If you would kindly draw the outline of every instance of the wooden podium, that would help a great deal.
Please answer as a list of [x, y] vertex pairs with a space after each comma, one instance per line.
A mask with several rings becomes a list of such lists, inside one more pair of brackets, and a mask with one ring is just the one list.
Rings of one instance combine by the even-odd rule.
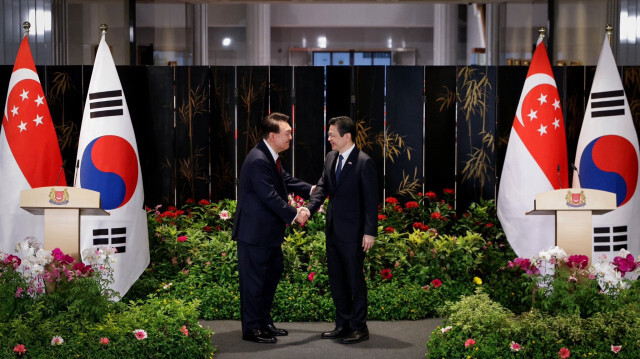
[[534, 210], [526, 213], [528, 215], [548, 215], [555, 214], [556, 230], [556, 245], [565, 250], [568, 255], [580, 254], [588, 256], [591, 263], [593, 246], [592, 242], [593, 234], [592, 215], [604, 214], [617, 208], [615, 193], [598, 190], [582, 188], [572, 188], [555, 190], [537, 194], [534, 204]]
[[51, 187], [43, 187], [20, 191], [20, 207], [33, 214], [40, 215], [44, 214], [44, 249], [49, 251], [59, 247], [63, 253], [71, 255], [76, 261], [80, 261], [80, 215], [110, 215], [101, 208], [99, 192], [81, 188], [61, 186], [53, 186]]

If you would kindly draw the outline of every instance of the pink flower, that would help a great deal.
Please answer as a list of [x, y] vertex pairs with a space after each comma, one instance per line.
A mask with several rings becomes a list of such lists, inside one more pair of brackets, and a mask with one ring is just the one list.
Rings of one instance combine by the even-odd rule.
[[440, 287], [442, 283], [441, 280], [440, 280], [436, 278], [437, 279], [432, 280], [431, 282], [431, 286], [435, 287], [433, 288], [438, 288]]
[[109, 339], [105, 337], [101, 337], [99, 343], [102, 345], [108, 345], [110, 343]]
[[220, 219], [224, 220], [225, 221], [229, 219], [230, 217], [229, 212], [226, 210], [222, 210], [219, 215]]
[[510, 347], [511, 351], [516, 352], [520, 351], [522, 349], [521, 345], [512, 341]]
[[133, 331], [133, 333], [135, 336], [137, 340], [142, 340], [147, 338], [147, 333], [145, 330], [139, 329], [137, 329]]
[[452, 326], [447, 326], [441, 329], [441, 333], [445, 333], [451, 330], [452, 328]]
[[477, 342], [473, 339], [470, 338], [466, 340], [464, 346], [465, 344], [465, 348], [467, 348], [474, 345]]
[[183, 325], [181, 329], [180, 328], [180, 332], [184, 334], [184, 335], [188, 337], [189, 336], [189, 332], [187, 328]]
[[381, 271], [381, 275], [383, 279], [387, 280], [391, 279], [392, 275], [391, 270], [389, 269], [384, 269]]
[[564, 347], [559, 350], [558, 354], [560, 358], [565, 359], [570, 357], [570, 350], [565, 347]]
[[567, 263], [569, 267], [574, 268], [584, 269], [588, 266], [589, 258], [585, 255], [572, 255], [568, 257], [568, 261]]
[[22, 287], [18, 286], [16, 291], [15, 296], [16, 298], [20, 297], [21, 293], [25, 290]]
[[632, 254], [628, 254], [625, 258], [619, 257], [620, 256], [615, 257], [613, 262], [619, 272], [621, 272], [621, 276], [624, 277], [626, 273], [634, 270], [640, 266], [640, 262], [634, 262], [634, 258]]
[[183, 242], [187, 241], [188, 237], [187, 239], [187, 236], [180, 236], [177, 238], [178, 242]]
[[314, 272], [311, 272], [308, 276], [308, 280], [311, 281], [315, 280], [314, 279], [314, 276], [318, 273]]
[[622, 349], [622, 346], [621, 345], [617, 346], [611, 345], [611, 351], [616, 354]]
[[24, 344], [18, 344], [14, 347], [13, 351], [17, 353], [17, 354], [21, 356], [21, 355], [25, 354], [27, 350]]
[[64, 343], [64, 339], [60, 336], [53, 336], [51, 341], [51, 345], [54, 346], [58, 346], [63, 344]]

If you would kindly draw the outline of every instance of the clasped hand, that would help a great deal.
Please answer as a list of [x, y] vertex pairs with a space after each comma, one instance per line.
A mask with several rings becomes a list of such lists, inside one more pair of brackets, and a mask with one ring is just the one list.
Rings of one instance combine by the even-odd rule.
[[300, 225], [305, 225], [311, 215], [309, 209], [305, 207], [301, 207], [297, 209], [298, 213], [296, 218], [295, 219], [296, 222]]

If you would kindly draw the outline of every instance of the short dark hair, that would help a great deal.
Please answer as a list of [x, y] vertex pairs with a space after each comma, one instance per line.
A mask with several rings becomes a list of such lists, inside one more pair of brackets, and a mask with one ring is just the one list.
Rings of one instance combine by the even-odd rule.
[[265, 117], [261, 122], [261, 127], [262, 135], [263, 139], [268, 139], [270, 133], [279, 133], [280, 129], [279, 122], [288, 122], [289, 116], [278, 112], [274, 112]]
[[346, 116], [339, 116], [330, 119], [328, 123], [330, 127], [332, 125], [336, 126], [341, 137], [347, 133], [351, 133], [351, 139], [354, 143], [356, 139], [356, 126], [354, 121], [350, 117]]

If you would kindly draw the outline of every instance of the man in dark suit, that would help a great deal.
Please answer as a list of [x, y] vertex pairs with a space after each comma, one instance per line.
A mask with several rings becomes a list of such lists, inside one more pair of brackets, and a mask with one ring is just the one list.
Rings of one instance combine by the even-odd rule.
[[325, 339], [340, 339], [342, 344], [351, 344], [370, 339], [366, 323], [367, 315], [367, 287], [363, 272], [365, 254], [374, 244], [374, 240], [377, 233], [377, 209], [378, 201], [377, 194], [376, 171], [372, 159], [365, 153], [355, 147], [356, 125], [349, 117], [342, 116], [333, 118], [329, 121], [328, 139], [333, 150], [327, 154], [322, 175], [307, 207], [313, 215], [329, 195], [329, 202], [326, 214], [326, 246], [330, 287], [336, 311], [336, 326], [334, 330], [323, 333], [321, 337]]
[[298, 210], [288, 204], [287, 197], [290, 191], [308, 199], [312, 185], [292, 177], [281, 168], [278, 153], [288, 149], [292, 136], [292, 130], [288, 122], [289, 117], [280, 113], [273, 113], [266, 117], [261, 124], [263, 139], [249, 152], [241, 168], [236, 212], [232, 234], [238, 245], [238, 255], [243, 339], [260, 343], [276, 343], [275, 336], [288, 335], [287, 331], [274, 327], [270, 314], [271, 308], [278, 283], [283, 272], [283, 256], [281, 248], [284, 236], [286, 225], [294, 222], [305, 223], [309, 215], [306, 208]]

